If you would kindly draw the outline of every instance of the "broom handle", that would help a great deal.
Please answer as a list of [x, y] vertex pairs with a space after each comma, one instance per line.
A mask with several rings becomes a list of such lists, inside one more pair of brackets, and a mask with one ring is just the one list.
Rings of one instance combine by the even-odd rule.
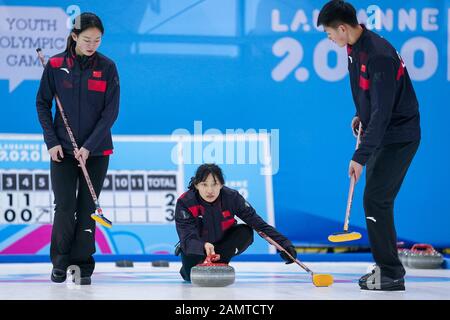
[[355, 180], [355, 175], [352, 175], [351, 178], [350, 184], [348, 197], [347, 202], [346, 214], [345, 218], [344, 231], [346, 232], [348, 231], [349, 223], [349, 219], [352, 205], [354, 190], [355, 184], [356, 178]]
[[[76, 154], [79, 150], [79, 149], [67, 120], [66, 116], [59, 98], [55, 93], [55, 99], [62, 118], [67, 131], [71, 141], [72, 145], [74, 147], [74, 151]], [[93, 200], [95, 204], [97, 209], [99, 209], [100, 208], [97, 197], [86, 167], [83, 161], [79, 160], [79, 163], [81, 168]]]
[[[349, 191], [348, 195], [346, 213], [344, 227], [344, 231], [346, 232], [348, 231], [350, 214], [352, 205], [353, 199], [354, 190], [356, 182], [356, 178], [354, 174], [351, 177]], [[357, 150], [360, 143], [360, 139], [362, 128], [362, 123], [360, 120], [355, 150]]]
[[312, 275], [313, 275], [313, 272], [305, 265], [297, 259], [296, 259], [286, 250], [280, 245], [271, 238], [261, 231], [256, 231], [259, 235], [271, 244], [275, 246], [279, 251], [282, 251], [297, 264], [301, 267], [306, 271]]
[[[74, 149], [74, 153], [78, 153], [79, 149], [75, 139], [72, 131], [70, 127], [66, 116], [58, 95], [55, 92], [55, 98], [58, 109], [60, 113], [67, 132], [69, 136], [71, 142]], [[91, 195], [94, 202], [97, 210], [101, 211], [99, 203], [93, 186], [87, 170], [84, 163], [80, 159], [79, 161], [80, 165]], [[37, 53], [43, 67], [45, 67], [44, 57], [41, 50], [38, 48]]]

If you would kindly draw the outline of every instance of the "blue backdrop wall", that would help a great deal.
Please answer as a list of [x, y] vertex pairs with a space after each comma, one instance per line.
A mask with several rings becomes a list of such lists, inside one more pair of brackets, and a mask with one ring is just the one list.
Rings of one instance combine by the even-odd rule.
[[[223, 132], [227, 129], [279, 129], [279, 159], [273, 181], [276, 226], [296, 243], [327, 244], [327, 235], [342, 228], [349, 180], [346, 172], [355, 144], [349, 125], [355, 110], [350, 92], [345, 51], [330, 43], [323, 32], [315, 27], [317, 12], [326, 1], [260, 0], [202, 0], [109, 1], [75, 1], [80, 11], [93, 11], [102, 18], [106, 30], [100, 51], [117, 62], [121, 82], [121, 106], [119, 118], [113, 128], [113, 134], [152, 135], [169, 134], [181, 128], [194, 132], [194, 121], [202, 121], [203, 130], [215, 128]], [[450, 88], [450, 1], [388, 1], [377, 1], [381, 14], [380, 33], [393, 43], [404, 59], [415, 86], [421, 109], [423, 140], [396, 202], [395, 215], [398, 234], [401, 239], [416, 242], [427, 242], [440, 247], [450, 245], [450, 146], [448, 129]], [[0, 133], [41, 133], [35, 110], [35, 101], [40, 69], [34, 55], [35, 44], [39, 43], [48, 55], [63, 51], [67, 28], [43, 23], [36, 25], [24, 19], [31, 10], [46, 9], [46, 19], [75, 14], [74, 1], [48, 1], [0, 1], [2, 22], [0, 32]], [[356, 187], [351, 223], [364, 234], [365, 222], [362, 206], [363, 180]], [[373, 1], [356, 2], [361, 22], [371, 19], [379, 13], [369, 7]], [[35, 43], [20, 41], [21, 32], [33, 35]], [[6, 19], [20, 13], [24, 21]], [[368, 244], [366, 235], [359, 244]]]

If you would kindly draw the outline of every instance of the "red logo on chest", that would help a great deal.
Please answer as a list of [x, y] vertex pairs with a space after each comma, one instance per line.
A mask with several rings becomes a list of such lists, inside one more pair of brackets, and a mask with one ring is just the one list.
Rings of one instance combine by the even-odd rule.
[[230, 211], [226, 210], [227, 211], [223, 211], [222, 214], [224, 218], [226, 218], [230, 216], [231, 216], [231, 215]]

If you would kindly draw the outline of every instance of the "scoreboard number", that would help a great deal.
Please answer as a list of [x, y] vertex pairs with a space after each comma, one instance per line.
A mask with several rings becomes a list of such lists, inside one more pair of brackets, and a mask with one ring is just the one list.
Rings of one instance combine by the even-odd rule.
[[[15, 171], [13, 170], [0, 170], [0, 223], [14, 224], [43, 223], [50, 223], [51, 219], [50, 212], [51, 212], [49, 178], [48, 172], [24, 170]], [[48, 213], [45, 220], [41, 221], [42, 217], [42, 209]], [[44, 200], [41, 199], [43, 196]]]
[[166, 220], [171, 222], [174, 221], [175, 217], [175, 200], [176, 198], [174, 194], [169, 193], [165, 195], [166, 199], [170, 199], [166, 205], [166, 212], [168, 215], [166, 216]]

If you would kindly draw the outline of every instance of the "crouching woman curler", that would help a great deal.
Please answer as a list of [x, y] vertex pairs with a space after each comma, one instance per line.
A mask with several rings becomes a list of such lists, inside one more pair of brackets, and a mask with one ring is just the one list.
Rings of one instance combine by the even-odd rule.
[[[220, 263], [229, 263], [233, 257], [245, 251], [253, 243], [253, 229], [264, 232], [277, 242], [295, 258], [297, 254], [291, 242], [261, 218], [239, 192], [224, 186], [225, 182], [221, 168], [214, 164], [203, 164], [197, 170], [195, 176], [191, 178], [188, 191], [181, 195], [176, 204], [175, 222], [180, 241], [180, 250], [182, 262], [180, 273], [184, 280], [189, 281], [191, 268], [205, 260], [207, 255], [220, 254]], [[288, 264], [294, 262], [282, 251], [281, 256]], [[235, 216], [239, 217], [246, 224], [237, 224]]]

